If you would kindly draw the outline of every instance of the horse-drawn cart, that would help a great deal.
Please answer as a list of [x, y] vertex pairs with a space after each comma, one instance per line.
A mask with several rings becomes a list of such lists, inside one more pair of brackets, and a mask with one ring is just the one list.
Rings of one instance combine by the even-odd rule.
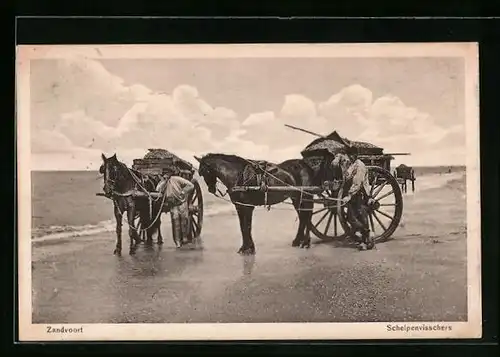
[[[381, 242], [390, 238], [399, 225], [403, 211], [403, 203], [402, 192], [398, 182], [390, 170], [390, 162], [394, 159], [393, 154], [384, 154], [383, 149], [366, 142], [351, 141], [342, 137], [335, 131], [327, 136], [315, 140], [306, 147], [301, 153], [305, 161], [312, 166], [331, 162], [336, 153], [342, 152], [348, 147], [353, 147], [357, 149], [358, 157], [368, 168], [369, 184], [369, 190], [368, 195], [370, 199], [368, 204], [370, 230], [376, 242]], [[335, 187], [318, 192], [316, 199], [310, 226], [311, 231], [319, 238], [323, 240], [345, 238], [350, 228], [347, 218], [347, 209], [341, 200], [346, 194], [346, 190], [341, 180], [326, 177], [327, 182]]]
[[[156, 186], [165, 174], [169, 174], [182, 177], [192, 182], [194, 186], [194, 191], [187, 197], [188, 205], [189, 225], [189, 239], [197, 238], [201, 232], [203, 221], [203, 197], [201, 188], [197, 180], [193, 177], [195, 170], [193, 166], [188, 162], [183, 160], [166, 150], [160, 149], [149, 149], [149, 152], [143, 158], [133, 160], [132, 170], [128, 168], [122, 163], [118, 162], [114, 156], [115, 161], [111, 162], [112, 158], [104, 160], [113, 166], [118, 170], [122, 170], [121, 179], [124, 186], [130, 181], [134, 188], [121, 193], [114, 190], [112, 194], [98, 193], [97, 195], [111, 198], [116, 201], [118, 199], [122, 200], [127, 197], [132, 197], [136, 202], [136, 213], [133, 226], [136, 231], [144, 234], [148, 228], [152, 228], [162, 213], [169, 213], [169, 207], [166, 203], [166, 197], [160, 192], [155, 192]], [[142, 222], [140, 211], [149, 210], [149, 222]], [[118, 178], [107, 178], [110, 183], [118, 183]], [[105, 170], [103, 165], [100, 170]], [[123, 210], [127, 204], [125, 202]]]
[[[201, 188], [197, 180], [193, 177], [195, 170], [193, 166], [188, 162], [165, 150], [159, 149], [150, 149], [144, 158], [133, 160], [132, 169], [136, 170], [144, 175], [156, 177], [155, 181], [159, 181], [160, 177], [166, 174], [173, 174], [184, 178], [192, 182], [194, 186], [194, 191], [188, 198], [189, 225], [190, 233], [190, 238], [197, 238], [201, 233], [203, 221], [203, 197]], [[151, 192], [145, 193], [140, 191], [135, 193], [138, 196], [147, 197], [148, 195], [155, 199], [161, 200], [163, 198], [161, 193]]]
[[[402, 191], [396, 178], [390, 172], [390, 161], [395, 158], [391, 155], [407, 155], [405, 154], [384, 154], [383, 149], [369, 143], [352, 141], [342, 137], [335, 131], [327, 136], [323, 136], [306, 131], [320, 137], [309, 144], [301, 153], [304, 161], [316, 172], [320, 172], [322, 176], [322, 184], [317, 186], [268, 186], [264, 185], [250, 186], [236, 186], [230, 190], [242, 192], [249, 191], [284, 192], [294, 190], [306, 193], [312, 197], [308, 198], [304, 194], [304, 200], [308, 200], [314, 203], [312, 215], [309, 226], [314, 235], [323, 240], [344, 239], [350, 230], [347, 213], [347, 207], [341, 199], [346, 196], [346, 189], [341, 178], [333, 175], [326, 167], [333, 159], [336, 153], [343, 152], [349, 147], [355, 147], [358, 153], [358, 157], [368, 167], [370, 188], [368, 193], [369, 199], [369, 221], [371, 233], [376, 243], [389, 239], [399, 225], [403, 211]], [[292, 129], [304, 130], [296, 127]], [[265, 171], [261, 175], [266, 176]]]

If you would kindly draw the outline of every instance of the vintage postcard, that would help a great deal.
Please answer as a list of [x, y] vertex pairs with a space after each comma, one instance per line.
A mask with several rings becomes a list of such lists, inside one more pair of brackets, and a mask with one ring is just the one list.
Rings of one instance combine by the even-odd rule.
[[480, 211], [478, 47], [476, 43], [396, 43], [392, 44], [328, 44], [19, 46], [17, 52], [17, 107], [19, 335], [21, 341], [112, 340], [204, 340], [481, 338]]

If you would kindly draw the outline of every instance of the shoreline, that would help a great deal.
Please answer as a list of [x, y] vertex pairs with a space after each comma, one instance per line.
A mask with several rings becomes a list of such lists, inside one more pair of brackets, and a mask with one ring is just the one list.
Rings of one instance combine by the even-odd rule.
[[[31, 238], [32, 242], [43, 242], [72, 239], [76, 239], [85, 236], [111, 232], [115, 230], [115, 226], [114, 219], [106, 219], [95, 224], [75, 225], [54, 225], [46, 226], [42, 225], [32, 228], [31, 233]], [[438, 174], [433, 174], [425, 176], [428, 179], [437, 178], [444, 179], [437, 185], [426, 187], [424, 182], [420, 180], [420, 185], [417, 183], [417, 191], [414, 193], [409, 192], [403, 195], [407, 199], [411, 199], [444, 186], [454, 181], [463, 179], [466, 175], [463, 173], [454, 172], [445, 176]], [[218, 216], [227, 217], [236, 215], [233, 205], [228, 202], [217, 200], [209, 202], [210, 206], [205, 213], [205, 217], [214, 217]], [[271, 207], [271, 211], [280, 211], [284, 210], [294, 212], [294, 208], [284, 202]], [[170, 218], [164, 216], [162, 225], [170, 225]], [[268, 211], [264, 206], [256, 207], [256, 212], [262, 210]], [[124, 227], [126, 224], [126, 219], [124, 219]], [[128, 230], [125, 227], [124, 233]], [[419, 190], [419, 186], [424, 188]], [[210, 195], [205, 192], [205, 196]]]

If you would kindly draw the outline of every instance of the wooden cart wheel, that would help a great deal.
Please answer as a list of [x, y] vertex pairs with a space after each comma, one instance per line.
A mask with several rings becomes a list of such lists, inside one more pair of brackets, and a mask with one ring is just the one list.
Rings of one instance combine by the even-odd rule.
[[201, 188], [197, 180], [195, 179], [191, 180], [194, 185], [195, 189], [188, 199], [189, 205], [189, 228], [192, 234], [191, 239], [198, 238], [201, 233], [203, 222], [203, 197]]
[[[401, 189], [396, 178], [392, 176], [390, 172], [382, 168], [375, 166], [368, 166], [370, 192], [368, 192], [369, 197], [374, 201], [368, 206], [370, 231], [376, 243], [388, 241], [399, 225], [403, 211], [403, 201]], [[344, 230], [349, 230], [350, 226], [347, 220], [347, 206], [343, 206], [339, 200], [337, 203], [337, 210], [339, 213], [340, 222]], [[338, 199], [347, 196], [343, 186], [338, 193]]]
[[336, 200], [328, 200], [325, 198], [337, 198], [337, 191], [327, 190], [322, 193], [314, 197], [315, 200], [322, 199], [324, 200], [322, 204], [318, 203], [315, 203], [311, 219], [309, 226], [310, 230], [314, 235], [322, 240], [327, 240], [342, 239], [346, 237], [346, 234], [344, 229], [340, 223], [340, 219], [338, 215]]

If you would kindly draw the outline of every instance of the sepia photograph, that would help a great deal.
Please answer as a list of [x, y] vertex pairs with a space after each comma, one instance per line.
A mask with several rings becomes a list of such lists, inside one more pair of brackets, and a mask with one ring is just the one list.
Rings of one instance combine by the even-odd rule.
[[19, 339], [23, 341], [119, 340], [236, 340], [481, 338], [481, 293], [478, 47], [476, 43], [375, 43], [371, 44], [68, 45], [17, 46], [17, 134]]

